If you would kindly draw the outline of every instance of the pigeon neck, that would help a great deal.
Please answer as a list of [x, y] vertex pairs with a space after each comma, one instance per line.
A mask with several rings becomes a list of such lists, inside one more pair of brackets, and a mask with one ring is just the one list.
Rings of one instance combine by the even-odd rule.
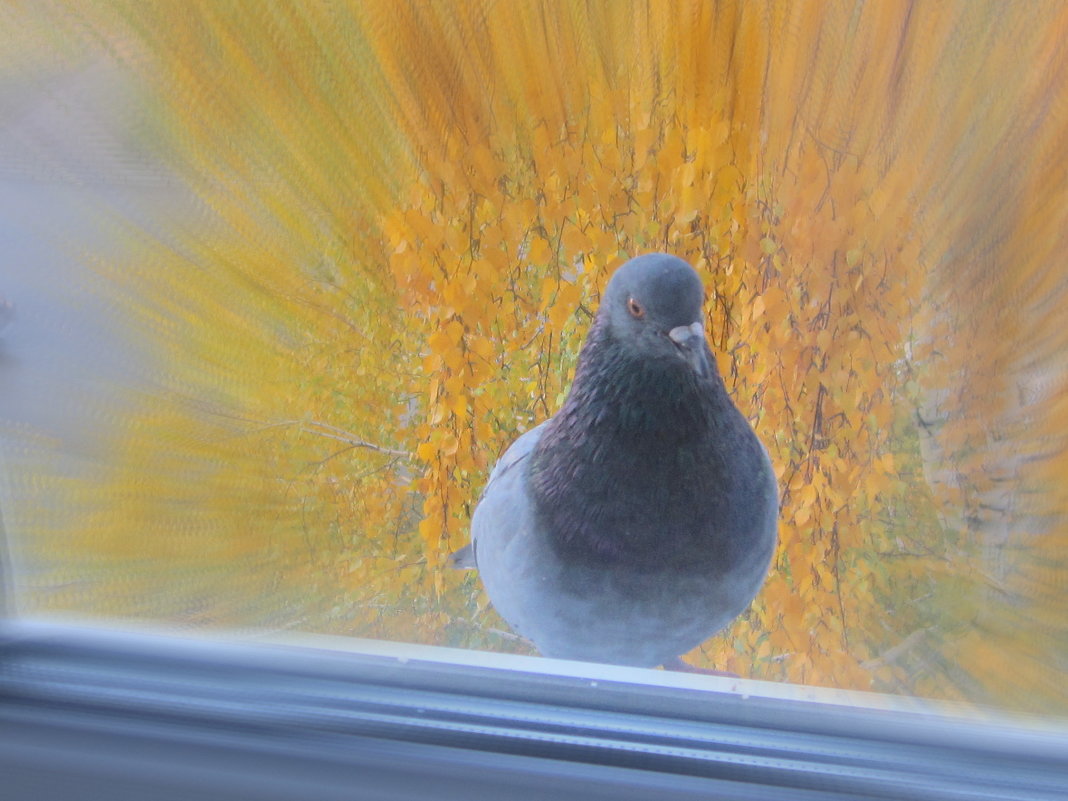
[[613, 340], [604, 326], [595, 324], [581, 353], [573, 386], [553, 424], [562, 428], [577, 424], [598, 431], [603, 437], [640, 440], [643, 447], [675, 451], [678, 447], [704, 439], [722, 414], [734, 408], [716, 368], [714, 359], [709, 353], [710, 375], [699, 377], [685, 362], [649, 358], [634, 354]]

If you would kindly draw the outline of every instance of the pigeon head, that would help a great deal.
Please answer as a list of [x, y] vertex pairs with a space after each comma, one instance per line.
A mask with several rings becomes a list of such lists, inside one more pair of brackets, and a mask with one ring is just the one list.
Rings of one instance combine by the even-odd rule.
[[710, 359], [704, 336], [702, 306], [704, 294], [702, 283], [693, 268], [683, 260], [667, 254], [654, 253], [636, 257], [619, 268], [610, 280], [603, 296], [598, 315], [609, 336], [619, 345], [638, 358], [675, 361], [680, 359], [702, 377], [710, 371]]

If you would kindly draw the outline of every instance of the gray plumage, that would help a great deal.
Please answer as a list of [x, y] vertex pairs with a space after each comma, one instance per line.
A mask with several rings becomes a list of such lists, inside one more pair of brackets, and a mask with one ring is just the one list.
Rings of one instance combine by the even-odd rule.
[[764, 581], [776, 540], [778, 501], [776, 482], [766, 451], [726, 391], [701, 327], [703, 290], [695, 271], [682, 260], [663, 254], [648, 254], [628, 261], [611, 278], [582, 351], [568, 398], [555, 416], [519, 437], [495, 465], [472, 520], [472, 544], [454, 555], [457, 566], [476, 566], [494, 607], [516, 632], [532, 641], [545, 656], [643, 666], [671, 663], [728, 624], [746, 608]]

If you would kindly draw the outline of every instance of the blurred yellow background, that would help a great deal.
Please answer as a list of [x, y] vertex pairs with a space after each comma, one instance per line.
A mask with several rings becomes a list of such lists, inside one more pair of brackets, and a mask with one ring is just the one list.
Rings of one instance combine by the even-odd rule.
[[968, 3], [415, 3], [66, 2], [5, 4], [0, 15], [0, 293], [16, 310], [0, 334], [0, 499], [19, 614], [74, 613], [215, 628], [289, 628], [501, 650], [525, 650], [490, 610], [476, 578], [447, 570], [445, 554], [466, 542], [468, 518], [489, 466], [514, 436], [558, 409], [599, 292], [615, 267], [640, 251], [667, 250], [693, 262], [708, 287], [709, 332], [729, 388], [769, 449], [783, 489], [780, 547], [767, 583], [748, 614], [689, 658], [755, 678], [943, 697], [1064, 715], [1068, 658], [1065, 409], [1068, 269], [1068, 5]]

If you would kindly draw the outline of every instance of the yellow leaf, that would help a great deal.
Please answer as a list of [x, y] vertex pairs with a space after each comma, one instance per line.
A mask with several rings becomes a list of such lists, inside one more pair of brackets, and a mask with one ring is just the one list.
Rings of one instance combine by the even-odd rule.
[[765, 311], [765, 302], [762, 297], [757, 296], [752, 305], [751, 319], [755, 321], [763, 315]]
[[431, 543], [437, 540], [440, 536], [440, 526], [438, 522], [429, 518], [424, 518], [420, 523], [418, 527], [420, 536], [425, 543]]
[[428, 344], [433, 352], [437, 354], [443, 354], [452, 349], [454, 344], [450, 337], [442, 330], [437, 330], [428, 337]]
[[581, 252], [589, 249], [591, 245], [590, 240], [586, 235], [575, 226], [571, 225], [565, 229], [563, 236], [563, 243], [565, 248], [570, 256], [574, 256]]
[[452, 320], [447, 325], [445, 330], [449, 341], [453, 346], [457, 346], [463, 337], [464, 329], [463, 324], [456, 320]]
[[528, 255], [531, 262], [539, 264], [547, 263], [551, 257], [551, 251], [548, 243], [542, 237], [533, 237], [530, 243], [529, 251]]
[[465, 419], [468, 411], [468, 403], [465, 395], [454, 395], [449, 402], [449, 409], [460, 419]]
[[494, 353], [494, 345], [489, 339], [482, 337], [476, 337], [469, 340], [469, 346], [474, 353], [479, 357], [488, 361], [493, 359]]
[[446, 367], [452, 371], [459, 371], [463, 366], [465, 361], [463, 351], [457, 347], [453, 347], [442, 354], [442, 358]]

